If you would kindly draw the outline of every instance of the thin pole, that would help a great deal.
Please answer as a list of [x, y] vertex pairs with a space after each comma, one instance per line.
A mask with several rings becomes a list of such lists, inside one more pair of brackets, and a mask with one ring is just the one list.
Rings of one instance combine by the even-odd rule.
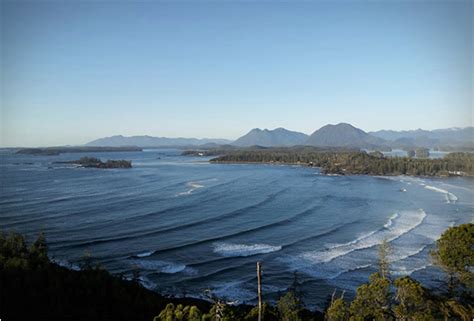
[[262, 321], [262, 296], [261, 277], [261, 262], [257, 262], [257, 269], [258, 287], [258, 321]]

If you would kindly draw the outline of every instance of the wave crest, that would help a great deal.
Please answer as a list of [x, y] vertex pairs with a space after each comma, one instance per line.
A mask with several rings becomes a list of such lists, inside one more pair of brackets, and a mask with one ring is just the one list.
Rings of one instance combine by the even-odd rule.
[[214, 245], [214, 252], [226, 257], [241, 256], [245, 257], [250, 256], [257, 254], [264, 254], [274, 252], [281, 250], [282, 246], [274, 246], [266, 244], [253, 244], [249, 245], [245, 244], [238, 244], [217, 242]]
[[452, 193], [448, 191], [434, 186], [426, 185], [425, 184], [424, 188], [427, 189], [440, 193], [444, 194], [446, 199], [446, 203], [451, 203], [455, 204], [458, 199], [457, 196]]
[[369, 248], [381, 244], [383, 240], [392, 241], [407, 233], [422, 223], [427, 214], [421, 209], [417, 211], [411, 212], [404, 212], [399, 215], [392, 215], [382, 229], [376, 230], [366, 233], [347, 243], [333, 245], [322, 251], [315, 251], [303, 253], [301, 257], [316, 263], [326, 263], [331, 261], [338, 257], [346, 255], [354, 251]]
[[168, 274], [172, 274], [184, 271], [186, 269], [186, 265], [167, 261], [157, 260], [134, 260], [134, 265], [143, 270], [151, 271]]

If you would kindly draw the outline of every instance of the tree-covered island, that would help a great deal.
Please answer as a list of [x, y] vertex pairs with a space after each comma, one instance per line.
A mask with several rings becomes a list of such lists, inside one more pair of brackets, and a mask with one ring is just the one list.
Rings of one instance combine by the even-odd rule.
[[[437, 159], [406, 157], [387, 157], [379, 152], [370, 152], [350, 150], [324, 150], [306, 147], [296, 148], [251, 148], [235, 150], [221, 150], [222, 154], [209, 161], [213, 163], [259, 163], [282, 164], [297, 164], [309, 166], [320, 167], [323, 173], [327, 174], [354, 175], [399, 175], [422, 176], [474, 176], [474, 154], [458, 152], [449, 154], [442, 158]], [[215, 155], [217, 151], [210, 150], [203, 152], [203, 155]], [[185, 154], [192, 155], [191, 151]]]
[[56, 164], [73, 164], [78, 165], [85, 168], [100, 168], [104, 169], [119, 168], [132, 168], [132, 162], [125, 160], [107, 160], [106, 162], [102, 162], [100, 159], [91, 157], [83, 157], [77, 160], [58, 162], [53, 162]]

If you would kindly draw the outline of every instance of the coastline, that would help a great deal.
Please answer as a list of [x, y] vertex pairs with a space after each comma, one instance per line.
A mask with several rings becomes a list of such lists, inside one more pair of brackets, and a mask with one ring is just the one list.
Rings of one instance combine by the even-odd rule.
[[209, 160], [208, 162], [211, 164], [233, 164], [237, 165], [239, 164], [243, 165], [247, 164], [252, 165], [264, 165], [287, 166], [297, 166], [305, 168], [317, 168], [321, 170], [320, 174], [326, 176], [364, 176], [381, 177], [385, 176], [390, 177], [394, 177], [398, 176], [405, 177], [435, 178], [450, 178], [459, 177], [470, 178], [474, 178], [474, 175], [470, 175], [466, 173], [462, 175], [415, 175], [396, 173], [377, 174], [373, 174], [367, 173], [367, 174], [348, 172], [341, 173], [339, 172], [330, 172], [324, 173], [324, 168], [317, 166], [311, 166], [307, 164], [302, 163], [282, 162], [264, 162], [242, 161], [225, 161]]

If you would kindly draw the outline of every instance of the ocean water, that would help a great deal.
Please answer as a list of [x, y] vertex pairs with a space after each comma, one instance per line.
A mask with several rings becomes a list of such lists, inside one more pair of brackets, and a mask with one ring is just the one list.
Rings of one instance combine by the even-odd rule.
[[202, 297], [204, 289], [211, 289], [215, 294], [235, 303], [253, 303], [256, 298], [256, 261], [262, 261], [264, 300], [274, 300], [292, 284], [296, 272], [305, 303], [309, 307], [322, 309], [335, 288], [345, 289], [349, 295], [376, 270], [377, 247], [385, 238], [392, 245], [391, 269], [393, 276], [410, 275], [430, 287], [438, 287], [444, 280], [444, 275], [432, 265], [429, 255], [435, 241], [448, 226], [472, 221], [474, 217], [474, 180], [467, 178], [437, 178], [346, 176], [323, 176], [317, 168], [255, 164], [209, 164], [208, 158], [182, 157], [179, 150], [158, 149], [123, 153], [86, 153], [102, 159], [127, 159], [133, 161], [133, 169], [87, 169], [51, 162], [78, 159], [84, 154], [63, 154], [59, 156], [37, 156], [17, 155], [5, 150], [1, 151], [0, 229], [4, 231], [13, 230], [24, 233], [32, 239], [41, 231], [45, 231], [53, 260], [77, 269], [86, 252], [112, 273], [123, 273], [128, 277], [138, 270], [142, 284], [161, 293]]

